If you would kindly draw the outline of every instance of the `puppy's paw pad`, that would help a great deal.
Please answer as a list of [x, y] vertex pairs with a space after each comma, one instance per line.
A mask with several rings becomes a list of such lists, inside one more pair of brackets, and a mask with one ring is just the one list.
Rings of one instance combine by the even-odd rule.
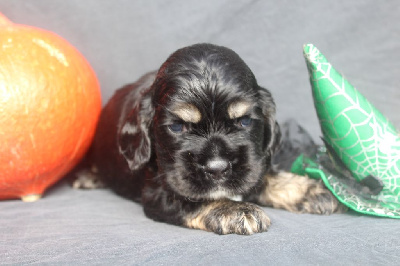
[[91, 168], [93, 169], [84, 169], [76, 173], [76, 179], [73, 181], [72, 186], [75, 189], [91, 189], [104, 188], [105, 186], [103, 182], [100, 179], [96, 168]]

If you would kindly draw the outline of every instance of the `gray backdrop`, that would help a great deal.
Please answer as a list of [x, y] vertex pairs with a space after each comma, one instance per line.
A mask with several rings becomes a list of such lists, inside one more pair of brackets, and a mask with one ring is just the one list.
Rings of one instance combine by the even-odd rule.
[[[246, 61], [257, 77], [259, 84], [271, 90], [277, 103], [279, 121], [293, 117], [310, 132], [316, 140], [321, 134], [313, 106], [307, 71], [302, 53], [302, 45], [309, 42], [315, 44], [334, 66], [400, 129], [399, 103], [400, 95], [400, 1], [287, 1], [232, 1], [213, 0], [151, 1], [37, 0], [33, 1], [13, 0], [0, 0], [0, 12], [16, 23], [27, 24], [50, 30], [62, 36], [80, 50], [96, 71], [102, 87], [103, 102], [107, 101], [115, 89], [135, 80], [146, 72], [157, 69], [170, 53], [181, 47], [199, 42], [209, 42], [230, 47]], [[116, 196], [107, 190], [91, 191], [74, 191], [65, 182], [61, 182], [46, 194], [44, 199], [32, 204], [15, 201], [0, 202], [0, 263], [95, 264], [264, 264], [270, 262], [274, 264], [379, 264], [398, 263], [400, 251], [399, 221], [363, 216], [351, 212], [333, 216], [295, 215], [284, 211], [265, 208], [271, 217], [273, 224], [269, 232], [248, 237], [232, 235], [223, 237], [205, 232], [185, 229], [153, 222], [144, 216], [140, 206]]]

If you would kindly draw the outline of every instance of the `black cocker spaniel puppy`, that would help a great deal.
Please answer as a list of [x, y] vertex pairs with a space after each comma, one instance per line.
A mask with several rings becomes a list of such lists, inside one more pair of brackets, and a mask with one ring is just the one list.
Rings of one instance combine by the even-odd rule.
[[86, 188], [106, 184], [118, 193], [141, 203], [147, 216], [157, 221], [224, 234], [248, 234], [267, 231], [271, 220], [258, 205], [283, 208], [293, 212], [329, 214], [340, 209], [340, 205], [330, 192], [318, 181], [284, 172], [276, 172], [271, 165], [271, 157], [278, 147], [280, 140], [280, 128], [275, 119], [275, 104], [269, 91], [259, 86], [251, 70], [237, 54], [228, 48], [209, 44], [196, 44], [179, 50], [172, 54], [157, 72], [147, 74], [135, 83], [128, 85], [117, 91], [104, 108], [102, 112], [94, 142], [88, 156], [93, 166], [90, 171], [80, 172], [73, 186]]

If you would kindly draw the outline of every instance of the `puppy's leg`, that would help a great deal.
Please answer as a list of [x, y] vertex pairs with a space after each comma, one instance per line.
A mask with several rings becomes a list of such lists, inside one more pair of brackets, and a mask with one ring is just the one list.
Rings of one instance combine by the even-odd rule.
[[246, 202], [237, 202], [229, 200], [221, 200], [196, 202], [183, 198], [159, 188], [151, 191], [145, 189], [144, 197], [142, 197], [142, 201], [146, 215], [154, 220], [182, 226], [190, 228], [199, 229], [212, 232], [219, 234], [242, 234], [247, 235], [266, 231], [270, 225], [270, 220], [263, 210], [255, 204]]
[[339, 202], [327, 188], [323, 185], [322, 181], [311, 179], [307, 177], [285, 172], [280, 172], [274, 175], [265, 175], [265, 187], [258, 196], [257, 202], [262, 205], [285, 209], [292, 212], [299, 213], [330, 214], [336, 212], [344, 212], [347, 208]]
[[221, 200], [207, 203], [202, 205], [198, 210], [191, 213], [186, 213], [185, 218], [184, 225], [190, 228], [200, 229], [214, 232], [220, 234], [231, 234], [231, 233], [248, 235], [250, 234], [267, 231], [267, 230], [270, 225], [270, 219], [261, 208], [254, 204], [245, 202], [236, 202], [228, 200]]
[[104, 188], [105, 184], [101, 181], [97, 168], [94, 166], [90, 167], [92, 168], [86, 168], [81, 170], [76, 173], [75, 172], [76, 179], [73, 181], [72, 186], [75, 189], [91, 189]]

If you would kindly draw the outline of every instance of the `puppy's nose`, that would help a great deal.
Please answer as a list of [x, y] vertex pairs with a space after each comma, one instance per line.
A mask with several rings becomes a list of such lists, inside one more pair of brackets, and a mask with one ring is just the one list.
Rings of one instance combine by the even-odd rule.
[[211, 175], [214, 177], [221, 177], [226, 174], [231, 170], [231, 164], [226, 160], [219, 158], [214, 158], [216, 159], [212, 159], [207, 162], [204, 169], [206, 173]]

